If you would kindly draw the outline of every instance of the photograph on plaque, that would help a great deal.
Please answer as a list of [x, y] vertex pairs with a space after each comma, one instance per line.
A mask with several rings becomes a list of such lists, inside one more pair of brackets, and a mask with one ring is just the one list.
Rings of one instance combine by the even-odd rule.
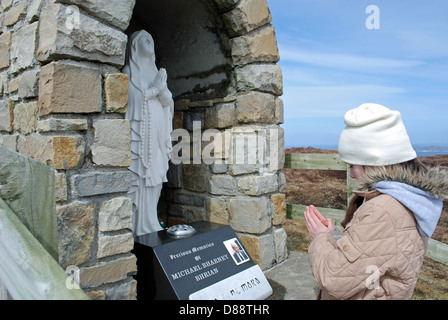
[[250, 260], [249, 256], [237, 238], [232, 238], [232, 239], [224, 241], [223, 243], [230, 255], [233, 259], [236, 265], [239, 265], [244, 263]]

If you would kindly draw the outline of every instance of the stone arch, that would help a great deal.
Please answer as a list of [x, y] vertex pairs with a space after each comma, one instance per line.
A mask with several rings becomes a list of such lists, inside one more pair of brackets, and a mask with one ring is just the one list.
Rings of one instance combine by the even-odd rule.
[[260, 164], [232, 164], [208, 165], [197, 163], [171, 165], [168, 184], [164, 188], [164, 201], [159, 210], [165, 212], [168, 224], [191, 222], [201, 220], [230, 224], [239, 234], [243, 243], [257, 262], [265, 269], [286, 258], [285, 234], [280, 224], [285, 220], [284, 178], [280, 170], [283, 164], [283, 134], [279, 126], [282, 122], [282, 102], [279, 97], [282, 93], [281, 69], [277, 64], [279, 57], [274, 28], [266, 0], [235, 0], [155, 1], [137, 0], [127, 34], [143, 28], [152, 35], [155, 41], [157, 66], [166, 68], [168, 73], [168, 85], [173, 94], [175, 105], [174, 127], [186, 129], [191, 133], [194, 121], [200, 122], [202, 130], [215, 129], [222, 133], [243, 130], [278, 130], [280, 134], [276, 143], [279, 164], [272, 174], [264, 174]]

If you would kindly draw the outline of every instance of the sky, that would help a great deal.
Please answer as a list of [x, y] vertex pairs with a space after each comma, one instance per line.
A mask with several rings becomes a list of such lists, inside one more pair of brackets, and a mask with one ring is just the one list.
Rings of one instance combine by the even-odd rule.
[[[337, 147], [340, 133], [345, 126], [343, 119], [345, 112], [367, 102], [382, 104], [390, 109], [400, 111], [412, 143], [414, 147], [434, 145], [448, 146], [448, 1], [444, 0], [368, 0], [267, 0], [275, 27], [283, 78], [284, 125], [286, 147]], [[365, 10], [371, 5], [377, 6], [375, 11]]]

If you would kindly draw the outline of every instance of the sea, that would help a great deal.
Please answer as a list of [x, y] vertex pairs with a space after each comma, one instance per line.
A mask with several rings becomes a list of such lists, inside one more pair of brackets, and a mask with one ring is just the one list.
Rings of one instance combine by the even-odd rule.
[[[414, 150], [416, 151], [418, 157], [432, 156], [439, 155], [448, 155], [448, 146], [414, 146]], [[316, 145], [314, 146], [308, 146], [306, 147], [311, 147], [319, 149], [330, 150], [337, 150], [337, 146], [335, 145]], [[286, 148], [291, 148], [294, 146], [286, 146]]]

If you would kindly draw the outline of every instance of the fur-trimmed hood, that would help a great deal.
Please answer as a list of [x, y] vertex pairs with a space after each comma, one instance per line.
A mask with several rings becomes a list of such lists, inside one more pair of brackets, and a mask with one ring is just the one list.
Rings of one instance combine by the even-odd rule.
[[437, 167], [428, 168], [428, 172], [411, 172], [405, 168], [398, 166], [393, 167], [370, 167], [366, 170], [362, 178], [357, 181], [359, 190], [362, 191], [366, 191], [371, 190], [373, 185], [381, 181], [392, 181], [404, 183], [432, 194], [434, 197], [442, 199], [448, 199], [448, 172], [444, 171]]
[[403, 167], [370, 167], [366, 169], [364, 175], [358, 182], [362, 190], [376, 190], [381, 193], [390, 195], [412, 211], [417, 222], [417, 226], [421, 234], [426, 237], [431, 237], [436, 227], [443, 208], [443, 198], [447, 198], [448, 192], [448, 175], [444, 172], [437, 168], [430, 168], [427, 172], [411, 171]]

